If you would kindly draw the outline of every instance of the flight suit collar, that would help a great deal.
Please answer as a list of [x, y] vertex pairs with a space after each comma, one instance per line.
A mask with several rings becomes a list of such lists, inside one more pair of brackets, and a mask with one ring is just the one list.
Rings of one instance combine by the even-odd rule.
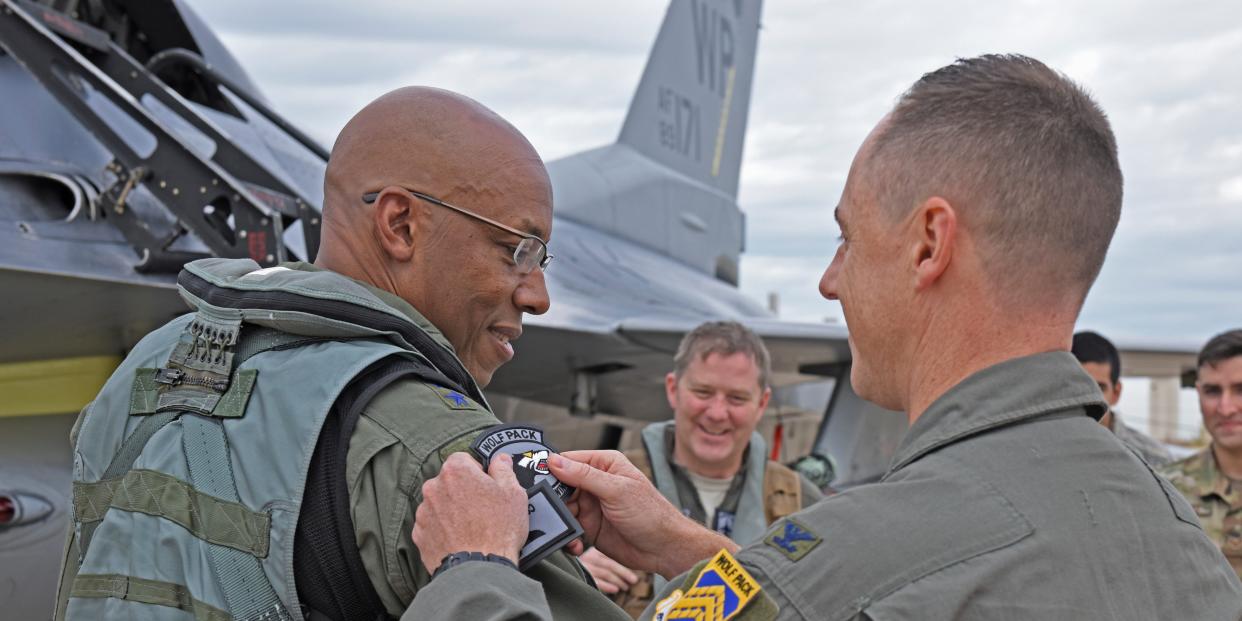
[[1086, 408], [1087, 414], [1098, 420], [1108, 410], [1098, 387], [1069, 352], [1060, 351], [1044, 353], [1008, 360], [973, 374], [939, 397], [910, 428], [897, 451], [885, 479], [927, 453], [972, 435], [1025, 420], [1073, 408]]
[[[340, 277], [348, 279], [362, 286], [372, 293], [387, 305], [420, 328], [438, 344], [446, 348], [456, 356], [455, 349], [438, 328], [428, 320], [408, 302], [392, 293], [363, 281], [358, 280], [336, 273]], [[300, 262], [288, 262], [282, 264], [282, 267], [301, 271], [312, 272], [330, 271], [310, 263]]]

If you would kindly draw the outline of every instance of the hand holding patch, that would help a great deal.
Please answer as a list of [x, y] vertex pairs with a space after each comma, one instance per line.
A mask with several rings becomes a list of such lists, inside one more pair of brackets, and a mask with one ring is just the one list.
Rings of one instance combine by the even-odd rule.
[[520, 551], [519, 568], [524, 571], [539, 561], [582, 535], [582, 528], [563, 502], [575, 491], [551, 473], [547, 462], [554, 451], [544, 440], [542, 428], [525, 425], [500, 425], [485, 430], [471, 445], [471, 450], [486, 467], [501, 455], [513, 460], [515, 478], [528, 492], [529, 533]]
[[656, 573], [669, 577], [682, 573], [699, 560], [721, 549], [736, 550], [738, 546], [728, 539], [690, 520], [664, 498], [639, 470], [617, 451], [570, 451], [550, 459], [551, 471], [567, 483], [577, 487], [579, 491], [569, 504], [583, 527], [588, 540], [610, 557], [629, 568]]
[[424, 565], [431, 574], [446, 555], [454, 552], [469, 551], [496, 554], [517, 562], [528, 531], [526, 492], [519, 485], [508, 456], [493, 461], [488, 472], [484, 472], [476, 461], [461, 452], [449, 456], [437, 476], [426, 481], [422, 486], [423, 500], [416, 512], [412, 537], [419, 550]]

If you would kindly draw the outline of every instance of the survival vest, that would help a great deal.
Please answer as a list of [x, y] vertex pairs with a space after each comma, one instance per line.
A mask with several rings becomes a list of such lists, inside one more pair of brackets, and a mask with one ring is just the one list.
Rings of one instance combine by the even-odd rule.
[[[753, 526], [735, 530], [731, 538], [743, 545], [761, 537], [768, 525], [801, 509], [803, 502], [800, 475], [791, 469], [775, 461], [766, 460], [766, 445], [758, 433], [752, 435], [748, 462], [742, 465], [748, 470], [747, 490], [739, 502], [749, 504], [761, 493], [762, 500], [762, 516], [758, 515], [759, 507], [739, 506], [739, 526], [754, 522]], [[680, 507], [676, 483], [672, 480], [673, 474], [665, 456], [665, 438], [673, 423], [669, 421], [650, 425], [643, 430], [643, 447], [623, 453], [671, 502]], [[610, 596], [615, 603], [637, 620], [656, 594], [665, 584], [663, 579], [647, 572], [637, 572], [640, 580], [627, 590]], [[763, 472], [761, 484], [748, 474], [761, 468]]]
[[357, 282], [328, 271], [301, 271], [280, 267], [261, 269], [250, 260], [207, 259], [188, 264], [177, 280], [180, 292], [195, 312], [172, 321], [138, 343], [85, 412], [74, 451], [73, 526], [58, 597], [57, 619], [133, 619], [213, 621], [321, 618], [375, 619], [388, 617], [364, 569], [353, 533], [344, 472], [349, 439], [361, 410], [382, 388], [403, 377], [462, 392], [487, 407], [480, 391], [454, 354]]

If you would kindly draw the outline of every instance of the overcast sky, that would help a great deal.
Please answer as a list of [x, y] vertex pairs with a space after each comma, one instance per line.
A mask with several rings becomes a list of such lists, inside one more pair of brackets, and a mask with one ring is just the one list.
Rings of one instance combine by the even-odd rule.
[[[1196, 346], [1217, 331], [1242, 326], [1242, 2], [1025, 0], [1009, 2], [776, 0], [765, 4], [739, 202], [748, 216], [748, 240], [741, 271], [742, 289], [760, 300], [771, 290], [780, 293], [782, 317], [810, 321], [841, 317], [839, 304], [818, 298], [816, 282], [834, 251], [838, 232], [831, 216], [855, 149], [900, 93], [920, 76], [959, 57], [991, 52], [1020, 52], [1040, 59], [1085, 84], [1110, 115], [1119, 144], [1127, 191], [1120, 225], [1101, 276], [1090, 296], [1080, 324], [1123, 340], [1161, 341]], [[478, 0], [451, 3], [378, 0], [331, 2], [212, 0], [192, 4], [216, 30], [279, 111], [327, 145], [355, 110], [385, 91], [407, 84], [435, 85], [471, 95], [513, 122], [548, 160], [614, 141], [667, 5], [663, 0], [617, 2]]]

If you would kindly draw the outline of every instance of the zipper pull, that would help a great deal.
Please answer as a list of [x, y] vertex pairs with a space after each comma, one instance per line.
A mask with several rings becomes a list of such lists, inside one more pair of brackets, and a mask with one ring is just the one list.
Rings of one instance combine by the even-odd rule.
[[184, 372], [177, 369], [161, 368], [157, 370], [154, 380], [159, 383], [170, 385], [175, 385], [180, 384], [184, 376]]

